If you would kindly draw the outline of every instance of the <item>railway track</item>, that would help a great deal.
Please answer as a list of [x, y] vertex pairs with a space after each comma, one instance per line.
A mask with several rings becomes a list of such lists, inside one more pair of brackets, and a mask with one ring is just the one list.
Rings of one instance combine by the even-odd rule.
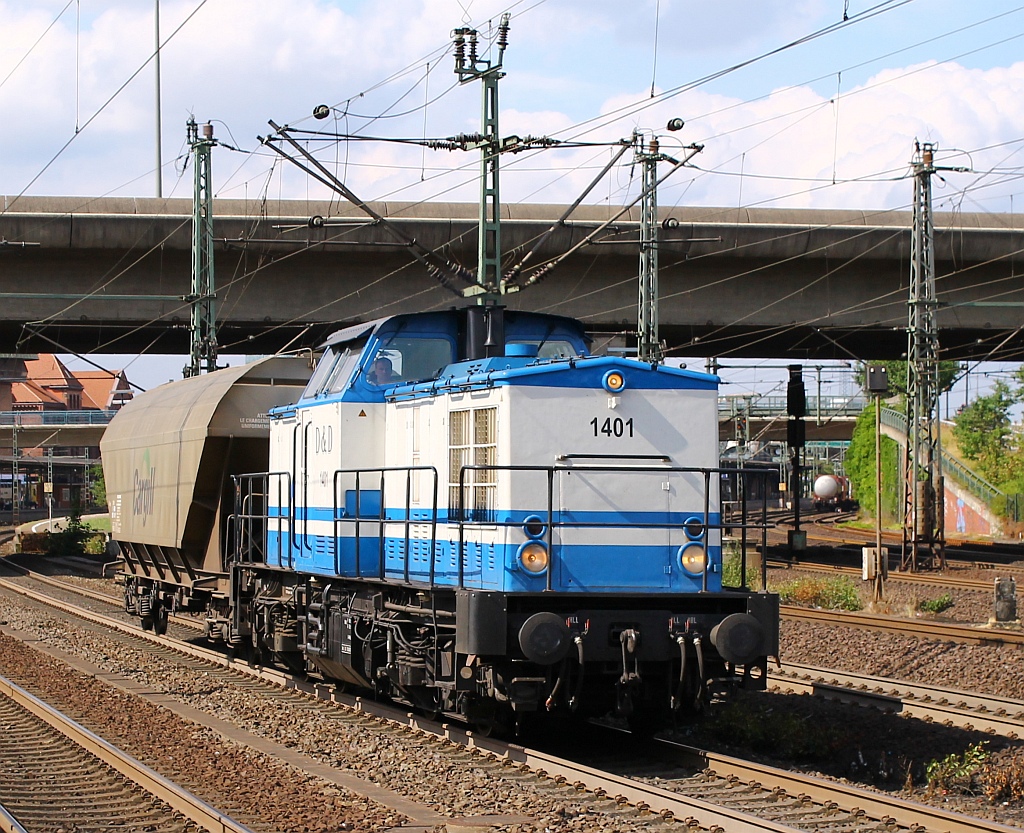
[[[997, 570], [1005, 574], [1024, 574], [1024, 551], [1017, 545], [954, 539], [946, 539], [946, 566], [956, 569], [986, 569]], [[825, 519], [820, 517], [809, 519], [801, 525], [808, 534], [808, 544], [812, 547], [816, 544], [853, 547], [874, 546], [877, 540], [877, 533], [873, 530], [837, 525], [853, 518], [853, 514], [839, 514]], [[889, 530], [882, 530], [882, 545], [897, 555], [902, 545], [902, 533]], [[776, 543], [785, 543], [785, 532], [776, 529], [778, 537], [773, 539]], [[806, 555], [801, 557], [801, 565], [805, 563]]]
[[778, 668], [769, 668], [769, 684], [771, 689], [784, 693], [806, 694], [953, 726], [997, 734], [1013, 739], [1024, 737], [1024, 701], [984, 694], [975, 694], [958, 690], [826, 669], [794, 663], [783, 663]]
[[248, 828], [212, 808], [187, 791], [147, 767], [8, 680], [0, 676], [0, 723], [5, 729], [0, 735], [0, 767], [6, 777], [0, 778], [0, 801], [8, 821], [0, 829], [17, 831], [58, 830], [145, 830], [154, 833], [192, 833], [203, 830], [250, 833]]
[[[958, 576], [953, 573], [909, 572], [890, 572], [887, 581], [890, 582], [897, 581], [916, 585], [980, 591], [992, 593], [994, 579], [983, 579]], [[805, 571], [847, 576], [859, 580], [862, 576], [862, 569], [858, 567], [803, 561], [793, 567]]]
[[[768, 668], [779, 689], [900, 713], [929, 721], [999, 734], [1013, 739], [1024, 736], [1024, 702], [1002, 697], [981, 695], [951, 689], [926, 686], [905, 681], [854, 674], [790, 663]], [[1019, 631], [993, 632], [984, 629], [980, 638], [975, 627], [961, 625], [949, 628], [932, 620], [903, 620], [906, 626], [892, 629], [897, 632], [932, 638], [948, 638], [976, 644], [990, 644], [1006, 635], [1019, 647], [1024, 636]], [[97, 612], [104, 612], [120, 603], [119, 597], [74, 585], [29, 571], [29, 577], [63, 594], [66, 601], [82, 597], [98, 603]], [[794, 618], [843, 624], [881, 629], [890, 617], [848, 617], [843, 611], [816, 611], [799, 607], [787, 608], [783, 611]], [[172, 617], [169, 633], [175, 638], [188, 640], [204, 628], [201, 623], [189, 617]], [[927, 581], [936, 577], [925, 573], [921, 578]], [[934, 633], [933, 625], [942, 629]]]
[[783, 617], [818, 624], [847, 626], [888, 633], [894, 633], [938, 640], [945, 640], [967, 644], [1009, 647], [1019, 649], [1024, 648], [1024, 631], [929, 620], [904, 619], [867, 613], [838, 610], [823, 610], [783, 604], [780, 608]]
[[[660, 745], [658, 759], [663, 769], [653, 772], [643, 761], [650, 757], [650, 748], [634, 757], [617, 756], [619, 768], [609, 771], [610, 765], [592, 766], [593, 761], [529, 749], [478, 736], [464, 728], [432, 722], [384, 705], [345, 695], [331, 687], [296, 679], [273, 670], [251, 668], [202, 647], [144, 633], [135, 627], [98, 613], [78, 613], [136, 643], [156, 646], [171, 661], [184, 661], [204, 667], [216, 684], [240, 686], [287, 706], [310, 710], [308, 695], [342, 705], [351, 713], [384, 721], [486, 756], [498, 777], [508, 773], [507, 767], [527, 768], [520, 777], [544, 776], [571, 793], [585, 790], [601, 800], [602, 806], [621, 807], [623, 811], [657, 814], [668, 825], [670, 819], [683, 819], [710, 830], [744, 831], [785, 830], [878, 830], [953, 831], [1010, 830], [988, 822], [968, 819], [823, 779], [812, 778], [690, 749]], [[16, 585], [13, 592], [42, 596], [22, 585]], [[239, 674], [244, 674], [246, 682], [239, 682]]]

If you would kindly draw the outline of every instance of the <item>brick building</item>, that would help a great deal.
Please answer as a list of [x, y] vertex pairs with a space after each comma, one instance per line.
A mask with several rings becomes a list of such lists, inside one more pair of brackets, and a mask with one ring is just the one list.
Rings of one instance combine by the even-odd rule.
[[[70, 371], [55, 354], [0, 354], [0, 419], [7, 425], [69, 424], [102, 422], [133, 397], [131, 386], [122, 370]], [[21, 491], [25, 505], [43, 505], [43, 482], [53, 481], [55, 505], [62, 508], [84, 501], [83, 488], [88, 483], [88, 469], [99, 457], [99, 446], [60, 447], [19, 445], [17, 452], [9, 440], [0, 447], [0, 505], [11, 500], [14, 492]], [[15, 479], [19, 485], [18, 489], [11, 489]]]

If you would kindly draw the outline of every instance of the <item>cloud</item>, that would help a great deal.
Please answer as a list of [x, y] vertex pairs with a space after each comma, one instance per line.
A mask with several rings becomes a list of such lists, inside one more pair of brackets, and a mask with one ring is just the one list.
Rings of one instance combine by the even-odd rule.
[[[823, 73], [772, 61], [665, 100], [652, 97], [654, 0], [642, 0], [628, 16], [611, 0], [564, 0], [514, 8], [501, 95], [501, 134], [544, 135], [611, 143], [639, 132], [660, 132], [668, 154], [691, 141], [706, 145], [692, 171], [678, 172], [662, 191], [661, 204], [869, 208], [907, 205], [912, 191], [904, 179], [916, 139], [972, 150], [1020, 138], [1024, 104], [1024, 64], [981, 68], [934, 60], [877, 70], [872, 76], [841, 84], [838, 98], [801, 79]], [[217, 138], [244, 151], [215, 150], [214, 179], [217, 196], [257, 198], [269, 184], [271, 196], [318, 197], [329, 193], [258, 145], [270, 119], [297, 127], [381, 137], [447, 137], [480, 129], [480, 82], [459, 85], [448, 50], [450, 31], [468, 16], [486, 42], [506, 4], [487, 1], [399, 0], [383, 3], [312, 0], [210, 0], [172, 37], [201, 0], [165, 0], [161, 5], [162, 67], [164, 193], [189, 197], [192, 179], [184, 175], [186, 119], [213, 120]], [[75, 133], [152, 54], [152, 5], [112, 0], [77, 24], [70, 9], [32, 50], [33, 44], [64, 6], [63, 0], [22, 4], [0, 0], [0, 19], [8, 44], [0, 58], [1, 80], [27, 52], [29, 56], [0, 88], [0, 109], [6, 124], [0, 192], [35, 194], [152, 194], [154, 173], [154, 70], [147, 67], [80, 133]], [[835, 9], [819, 2], [746, 4], [736, 0], [707, 9], [661, 0], [657, 84], [669, 89], [820, 27]], [[364, 142], [339, 147], [310, 143], [324, 161], [366, 199], [476, 201], [479, 154]], [[571, 202], [610, 156], [612, 149], [583, 148], [520, 154], [502, 159], [502, 195], [507, 201]], [[936, 196], [992, 209], [1005, 206], [1017, 180], [994, 187], [992, 178], [950, 174]], [[588, 201], [624, 202], [637, 190], [636, 174], [624, 167], [594, 191]], [[955, 158], [980, 170], [1019, 164], [1018, 145]], [[320, 102], [334, 106], [332, 118], [317, 122], [309, 115]], [[664, 123], [677, 115], [688, 123], [680, 133], [665, 134]], [[866, 55], [863, 40], [855, 57], [835, 57], [840, 67]], [[69, 139], [70, 145], [38, 180], [40, 172]]]

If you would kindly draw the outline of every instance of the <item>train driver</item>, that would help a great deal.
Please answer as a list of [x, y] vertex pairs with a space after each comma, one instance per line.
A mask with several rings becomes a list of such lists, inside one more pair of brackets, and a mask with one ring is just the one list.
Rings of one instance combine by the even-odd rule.
[[393, 367], [390, 359], [382, 355], [378, 355], [371, 365], [366, 377], [369, 384], [378, 386], [387, 384], [398, 379], [393, 372]]

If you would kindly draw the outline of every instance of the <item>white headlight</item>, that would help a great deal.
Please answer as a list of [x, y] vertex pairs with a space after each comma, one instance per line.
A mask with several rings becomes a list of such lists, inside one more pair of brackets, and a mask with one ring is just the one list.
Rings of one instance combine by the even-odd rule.
[[692, 575], [700, 575], [706, 570], [707, 564], [707, 554], [703, 547], [695, 542], [691, 542], [682, 546], [678, 552], [678, 560], [681, 567], [684, 571]]
[[549, 562], [549, 555], [545, 546], [539, 542], [535, 541], [529, 541], [522, 545], [519, 550], [517, 555], [519, 563], [523, 569], [532, 574], [539, 574], [544, 572], [548, 568]]

